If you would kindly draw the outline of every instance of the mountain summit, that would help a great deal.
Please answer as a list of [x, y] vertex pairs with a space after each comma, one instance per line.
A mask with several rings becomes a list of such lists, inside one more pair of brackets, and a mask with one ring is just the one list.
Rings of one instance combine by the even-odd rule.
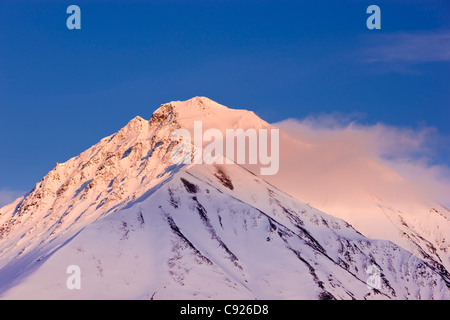
[[[186, 101], [175, 101], [161, 105], [148, 120], [136, 117], [116, 133], [103, 139], [81, 154], [57, 166], [43, 178], [29, 194], [0, 209], [0, 297], [7, 299], [25, 298], [88, 299], [256, 299], [450, 299], [449, 277], [445, 264], [438, 259], [442, 254], [432, 255], [408, 248], [387, 240], [370, 239], [343, 220], [317, 210], [282, 191], [282, 185], [271, 184], [245, 167], [237, 164], [216, 165], [174, 164], [170, 156], [176, 144], [171, 138], [172, 132], [181, 128], [192, 130], [194, 121], [202, 121], [204, 128], [226, 129], [273, 128], [250, 111], [230, 109], [204, 97], [196, 97]], [[66, 285], [68, 267], [76, 265], [81, 271], [81, 289], [71, 289]], [[283, 141], [291, 146], [305, 146], [284, 134]], [[421, 249], [425, 242], [415, 241]]]

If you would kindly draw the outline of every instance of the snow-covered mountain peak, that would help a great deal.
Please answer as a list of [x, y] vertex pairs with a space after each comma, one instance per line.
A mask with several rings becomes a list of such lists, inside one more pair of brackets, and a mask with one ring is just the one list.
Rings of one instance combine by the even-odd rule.
[[164, 104], [153, 114], [152, 119], [156, 114], [159, 120], [162, 115], [167, 116], [170, 114], [176, 118], [176, 122], [182, 127], [191, 130], [195, 121], [201, 121], [204, 128], [214, 128], [223, 131], [227, 129], [235, 129], [240, 128], [244, 130], [250, 128], [256, 129], [265, 128], [272, 128], [269, 124], [260, 118], [252, 111], [244, 109], [235, 109], [229, 108], [205, 97], [195, 97], [185, 101], [174, 101]]
[[[171, 154], [177, 143], [171, 140], [172, 131], [181, 128], [192, 130], [196, 121], [201, 121], [204, 130], [212, 128], [224, 131], [228, 129], [274, 128], [250, 111], [230, 109], [204, 97], [195, 97], [186, 101], [174, 101], [160, 105], [148, 120], [137, 116], [116, 133], [105, 138], [81, 154], [55, 166], [28, 195], [0, 209], [0, 296], [31, 295], [29, 288], [40, 288], [40, 279], [50, 279], [57, 270], [63, 270], [67, 263], [79, 263], [94, 287], [78, 296], [103, 297], [111, 292], [113, 297], [209, 297], [276, 298], [437, 298], [449, 296], [450, 276], [446, 268], [447, 250], [444, 231], [436, 235], [442, 248], [422, 230], [436, 230], [434, 223], [428, 228], [417, 228], [428, 221], [420, 216], [414, 221], [387, 209], [390, 203], [381, 205], [387, 220], [400, 219], [393, 224], [401, 229], [403, 242], [396, 237], [388, 238], [399, 246], [387, 241], [370, 240], [343, 220], [333, 218], [284, 193], [287, 188], [282, 184], [271, 184], [239, 165], [177, 165], [172, 162]], [[382, 269], [381, 291], [374, 291], [366, 286], [366, 270], [372, 264]], [[72, 297], [56, 278], [56, 285], [44, 283], [48, 296]], [[284, 153], [302, 144], [281, 133]], [[314, 179], [291, 179], [292, 183], [310, 188]], [[445, 232], [448, 219], [430, 210], [430, 215], [442, 217], [437, 222]], [[124, 294], [121, 278], [133, 283]], [[6, 293], [21, 281], [20, 290]], [[127, 279], [130, 274], [136, 274], [136, 279]], [[378, 220], [371, 216], [370, 224]], [[298, 157], [291, 157], [298, 164]]]
[[[138, 115], [116, 133], [104, 138], [87, 150], [63, 163], [58, 163], [35, 187], [28, 195], [12, 204], [0, 209], [0, 239], [3, 239], [3, 244], [8, 243], [0, 252], [0, 258], [12, 252], [22, 254], [31, 241], [33, 246], [38, 244], [31, 240], [36, 230], [40, 230], [42, 243], [50, 241], [61, 234], [79, 229], [85, 225], [141, 196], [152, 187], [164, 181], [178, 169], [171, 160], [171, 152], [175, 145], [171, 139], [171, 135], [174, 130], [183, 127], [188, 129], [192, 127], [194, 121], [202, 121], [205, 128], [212, 127], [219, 124], [221, 120], [227, 119], [229, 123], [224, 126], [241, 121], [247, 113], [246, 111], [229, 109], [203, 97], [195, 97], [185, 102], [180, 101], [163, 104], [154, 112], [148, 121]], [[248, 125], [256, 125], [257, 121], [250, 121]], [[12, 228], [19, 232], [11, 233]]]

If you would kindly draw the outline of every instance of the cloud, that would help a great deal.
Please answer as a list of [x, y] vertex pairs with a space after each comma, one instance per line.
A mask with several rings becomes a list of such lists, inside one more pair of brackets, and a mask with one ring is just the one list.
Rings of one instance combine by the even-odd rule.
[[13, 202], [17, 199], [25, 194], [25, 192], [21, 191], [11, 190], [6, 188], [2, 188], [1, 190], [0, 188], [0, 208]]
[[438, 31], [402, 32], [387, 34], [382, 34], [377, 38], [371, 38], [371, 42], [367, 44], [365, 51], [366, 62], [381, 62], [404, 63], [412, 64], [431, 62], [446, 62], [450, 61], [450, 30], [440, 30]]
[[394, 161], [387, 161], [387, 165], [413, 183], [418, 186], [426, 193], [444, 205], [450, 208], [450, 170], [448, 166], [444, 165], [430, 165], [426, 159], [415, 160], [407, 159], [398, 159]]
[[337, 114], [309, 117], [302, 120], [290, 119], [274, 124], [286, 132], [297, 141], [302, 142], [294, 148], [292, 142], [283, 142], [279, 149], [290, 150], [281, 155], [279, 176], [270, 178], [273, 183], [283, 186], [284, 190], [305, 201], [311, 201], [316, 206], [325, 210], [327, 206], [351, 204], [355, 208], [366, 205], [368, 195], [381, 196], [394, 202], [407, 203], [415, 192], [425, 194], [446, 206], [450, 206], [450, 169], [447, 164], [438, 162], [442, 149], [447, 149], [449, 144], [448, 139], [440, 135], [436, 128], [426, 127], [415, 129], [390, 126], [384, 124], [364, 125], [347, 117]]

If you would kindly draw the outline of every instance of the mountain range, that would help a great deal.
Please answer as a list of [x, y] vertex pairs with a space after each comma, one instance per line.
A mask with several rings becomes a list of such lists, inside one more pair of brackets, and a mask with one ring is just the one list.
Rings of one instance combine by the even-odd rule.
[[[204, 97], [196, 97], [186, 101], [175, 101], [161, 105], [147, 121], [137, 116], [116, 133], [103, 139], [79, 155], [55, 166], [27, 195], [0, 209], [0, 299], [336, 299], [450, 299], [450, 210], [422, 194], [391, 169], [371, 159], [363, 159], [368, 177], [378, 181], [364, 188], [355, 187], [354, 197], [340, 197], [342, 190], [339, 184], [322, 189], [314, 180], [325, 181], [340, 172], [338, 168], [321, 169], [302, 166], [302, 159], [311, 155], [316, 146], [307, 144], [284, 131], [280, 132], [280, 172], [271, 176], [260, 175], [259, 165], [231, 164], [189, 164], [172, 162], [172, 155], [178, 144], [170, 138], [177, 129], [193, 130], [194, 121], [201, 121], [204, 128], [213, 128], [223, 132], [229, 129], [275, 129], [251, 111], [230, 109]], [[67, 266], [78, 265], [81, 271], [81, 288], [70, 290], [67, 286]], [[378, 285], [370, 286], [373, 276], [378, 277]], [[345, 185], [345, 177], [339, 177]]]

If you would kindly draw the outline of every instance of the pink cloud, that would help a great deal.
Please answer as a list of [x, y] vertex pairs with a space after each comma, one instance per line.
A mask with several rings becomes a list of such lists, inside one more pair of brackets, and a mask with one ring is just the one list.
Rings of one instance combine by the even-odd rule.
[[281, 141], [282, 152], [280, 160], [280, 170], [279, 175], [269, 178], [272, 182], [281, 186], [289, 193], [320, 208], [351, 203], [357, 208], [360, 200], [362, 208], [368, 195], [381, 196], [406, 203], [414, 192], [425, 194], [446, 206], [450, 206], [450, 168], [444, 164], [430, 164], [438, 148], [448, 146], [439, 135], [436, 129], [428, 127], [419, 129], [399, 128], [382, 124], [364, 125], [353, 122], [339, 115], [326, 115], [314, 118], [312, 117], [301, 120], [289, 119], [273, 125], [281, 128], [297, 141], [302, 142], [297, 147], [293, 147], [291, 142]]

